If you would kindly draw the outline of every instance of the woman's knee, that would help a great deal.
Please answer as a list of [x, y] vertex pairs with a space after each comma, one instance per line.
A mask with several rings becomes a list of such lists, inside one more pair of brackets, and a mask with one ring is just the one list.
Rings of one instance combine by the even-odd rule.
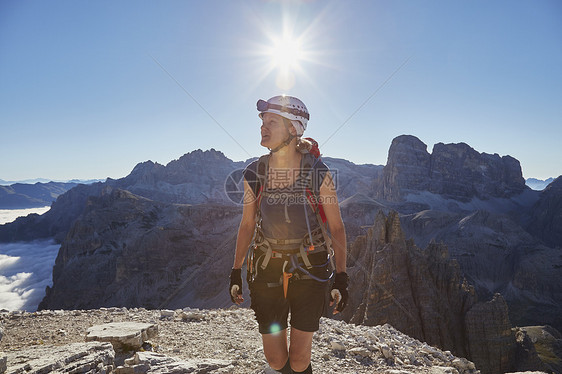
[[275, 370], [280, 370], [286, 365], [288, 358], [286, 355], [284, 358], [279, 355], [270, 355], [266, 355], [266, 358], [270, 367]]
[[301, 372], [307, 369], [310, 363], [311, 359], [311, 351], [313, 332], [307, 332], [292, 328], [291, 333], [291, 343], [289, 349], [289, 353], [290, 363], [293, 370], [297, 372]]
[[291, 369], [296, 372], [302, 372], [306, 370], [310, 365], [310, 356], [307, 357], [303, 356], [296, 356], [298, 357], [289, 356], [289, 359], [291, 363]]
[[305, 370], [309, 365], [311, 361], [311, 356], [310, 352], [299, 350], [291, 350], [289, 356], [290, 364], [292, 369], [297, 372], [301, 372]]
[[284, 330], [277, 334], [270, 334], [262, 335], [264, 351], [265, 356], [271, 368], [277, 370], [283, 368], [287, 361], [288, 357], [288, 353], [286, 336], [286, 331]]

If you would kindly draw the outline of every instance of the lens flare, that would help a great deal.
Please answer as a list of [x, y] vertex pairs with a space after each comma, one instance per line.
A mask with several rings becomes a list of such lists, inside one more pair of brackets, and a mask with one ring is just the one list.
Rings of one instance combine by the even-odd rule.
[[281, 326], [277, 323], [273, 323], [270, 327], [270, 333], [275, 334], [281, 332]]

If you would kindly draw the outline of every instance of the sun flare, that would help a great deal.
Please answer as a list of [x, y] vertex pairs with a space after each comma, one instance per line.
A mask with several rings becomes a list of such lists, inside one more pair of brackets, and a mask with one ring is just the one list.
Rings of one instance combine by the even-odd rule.
[[267, 78], [273, 76], [277, 87], [284, 91], [290, 90], [300, 81], [306, 80], [309, 84], [314, 84], [312, 78], [311, 65], [330, 67], [332, 59], [328, 58], [330, 51], [318, 47], [326, 44], [322, 36], [326, 34], [322, 28], [322, 15], [304, 25], [297, 24], [298, 16], [287, 13], [283, 16], [283, 22], [281, 27], [271, 28], [269, 24], [261, 23], [259, 25], [263, 39], [251, 46], [251, 54], [256, 57], [257, 67], [255, 73], [257, 77], [254, 86], [258, 86]]
[[298, 39], [285, 36], [285, 37], [279, 39], [273, 40], [273, 45], [270, 49], [268, 54], [270, 55], [273, 64], [280, 69], [295, 69], [299, 67], [299, 63], [303, 57], [303, 51], [302, 46]]

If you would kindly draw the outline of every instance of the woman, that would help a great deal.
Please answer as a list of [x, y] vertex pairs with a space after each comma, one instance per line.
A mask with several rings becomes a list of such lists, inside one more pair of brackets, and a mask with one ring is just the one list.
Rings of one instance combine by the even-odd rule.
[[[314, 157], [310, 152], [312, 142], [300, 138], [307, 126], [309, 115], [307, 108], [301, 100], [290, 96], [275, 96], [267, 101], [259, 100], [257, 106], [262, 123], [261, 130], [261, 145], [269, 149], [270, 153], [249, 165], [244, 172], [244, 200], [243, 213], [238, 233], [234, 263], [231, 275], [230, 290], [232, 301], [238, 304], [243, 303], [241, 269], [252, 241], [253, 245], [248, 260], [248, 276], [252, 308], [258, 322], [266, 358], [271, 368], [283, 373], [312, 373], [310, 360], [313, 334], [319, 327], [319, 319], [323, 314], [328, 286], [332, 284], [330, 307], [335, 303], [334, 314], [343, 310], [347, 301], [346, 237], [332, 177], [325, 164], [318, 158], [319, 152]], [[290, 345], [287, 341], [287, 320], [290, 311]], [[335, 278], [333, 270], [333, 260], [331, 254], [335, 255]], [[327, 233], [328, 228], [332, 238]]]

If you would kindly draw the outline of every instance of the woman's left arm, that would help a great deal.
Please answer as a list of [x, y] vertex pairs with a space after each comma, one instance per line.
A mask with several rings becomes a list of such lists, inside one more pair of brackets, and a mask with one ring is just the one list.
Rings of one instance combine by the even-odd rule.
[[335, 253], [336, 265], [336, 273], [346, 272], [346, 263], [347, 249], [345, 228], [342, 220], [334, 182], [331, 173], [327, 171], [320, 189], [320, 202], [321, 202], [326, 215], [328, 225], [331, 235], [333, 248]]

